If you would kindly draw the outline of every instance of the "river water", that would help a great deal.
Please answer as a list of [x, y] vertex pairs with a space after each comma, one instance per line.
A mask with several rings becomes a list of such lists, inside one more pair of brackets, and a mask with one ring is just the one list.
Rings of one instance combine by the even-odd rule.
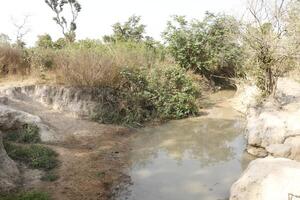
[[223, 200], [228, 199], [231, 185], [237, 179], [248, 164], [251, 159], [244, 151], [245, 147], [245, 141], [243, 135], [245, 124], [243, 117], [240, 114], [233, 110], [227, 100], [234, 95], [234, 91], [223, 91], [215, 94], [206, 100], [208, 108], [201, 117], [172, 121], [157, 127], [149, 127], [140, 130], [132, 142], [132, 150], [130, 154], [130, 159], [131, 165], [127, 172], [131, 177], [131, 184], [126, 185], [119, 194], [117, 200]]

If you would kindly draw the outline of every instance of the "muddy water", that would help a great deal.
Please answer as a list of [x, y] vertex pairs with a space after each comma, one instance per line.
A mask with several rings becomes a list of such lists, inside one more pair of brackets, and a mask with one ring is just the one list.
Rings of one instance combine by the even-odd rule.
[[244, 121], [242, 116], [231, 108], [227, 100], [234, 94], [232, 91], [223, 91], [211, 96], [207, 101], [207, 106], [211, 106], [202, 117], [173, 121], [158, 127], [141, 129], [132, 143], [131, 162], [132, 164], [128, 172], [131, 177], [132, 184], [126, 186], [118, 195], [118, 200], [223, 200], [228, 199], [231, 185], [239, 176], [250, 160], [247, 154], [244, 153], [245, 143], [243, 136], [244, 126]]

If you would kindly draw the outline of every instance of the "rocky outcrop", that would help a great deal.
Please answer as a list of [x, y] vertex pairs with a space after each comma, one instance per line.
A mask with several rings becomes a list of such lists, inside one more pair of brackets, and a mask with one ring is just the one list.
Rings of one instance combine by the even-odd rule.
[[60, 137], [46, 125], [44, 124], [40, 118], [40, 117], [18, 110], [16, 110], [5, 105], [0, 105], [0, 130], [5, 131], [5, 130], [16, 129], [20, 128], [25, 124], [35, 124], [39, 129], [40, 136], [42, 141], [45, 142], [52, 142], [59, 141]]
[[261, 159], [257, 159], [251, 162], [246, 170], [237, 182], [232, 186], [231, 191], [231, 195], [230, 200], [294, 200], [298, 199], [300, 194], [300, 163], [292, 160], [283, 158], [278, 158], [269, 157]]
[[30, 86], [13, 87], [5, 88], [0, 88], [0, 95], [8, 97], [17, 100], [26, 100], [26, 98], [30, 98], [43, 104], [49, 106], [53, 109], [60, 111], [68, 112], [82, 118], [88, 118], [95, 115], [96, 113], [101, 111], [109, 102], [117, 102], [115, 92], [117, 92], [112, 89], [108, 88], [82, 88], [70, 87], [58, 86], [36, 85]]
[[233, 103], [235, 108], [246, 114], [247, 122], [246, 138], [248, 143], [248, 152], [256, 156], [263, 157], [267, 155], [271, 155], [277, 157], [286, 157], [294, 159], [300, 159], [299, 149], [300, 145], [300, 85], [298, 82], [284, 78], [278, 79], [278, 86], [275, 98], [270, 98], [258, 106], [253, 103], [258, 96], [258, 90], [253, 86], [245, 86], [241, 89], [245, 92], [239, 92]]
[[9, 158], [3, 146], [2, 138], [2, 134], [0, 131], [0, 194], [4, 193], [9, 192], [12, 190], [16, 189], [17, 186], [20, 180], [20, 173], [15, 162]]
[[246, 131], [245, 135], [248, 144], [246, 149], [249, 153], [258, 157], [264, 157], [266, 158], [257, 159], [251, 162], [246, 170], [236, 183], [232, 186], [230, 200], [292, 200], [300, 199], [300, 161], [300, 145], [300, 83], [286, 78], [280, 78], [278, 82], [277, 90], [275, 98], [270, 98], [260, 104], [253, 103], [258, 96], [258, 90], [252, 88], [256, 86], [247, 86], [243, 87], [244, 92], [240, 92], [233, 101], [234, 107], [245, 114], [247, 119]]

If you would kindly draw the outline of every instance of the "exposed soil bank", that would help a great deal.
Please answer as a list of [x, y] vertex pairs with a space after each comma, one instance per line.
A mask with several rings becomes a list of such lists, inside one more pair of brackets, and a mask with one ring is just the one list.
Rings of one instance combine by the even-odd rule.
[[[80, 119], [74, 117], [74, 113], [81, 110], [90, 110], [89, 106], [93, 104], [92, 98], [82, 93], [78, 93], [60, 89], [55, 92], [53, 88], [51, 90], [47, 87], [32, 87], [6, 88], [2, 88], [0, 93], [8, 98], [3, 107], [8, 109], [0, 109], [1, 119], [6, 119], [7, 116], [15, 116], [13, 119], [16, 124], [23, 123], [34, 123], [47, 128], [48, 132], [42, 131], [42, 139], [48, 147], [54, 150], [59, 154], [60, 166], [55, 170], [59, 177], [59, 179], [53, 182], [44, 182], [39, 180], [40, 176], [35, 177], [29, 174], [22, 173], [23, 186], [19, 185], [24, 189], [35, 189], [45, 191], [50, 193], [54, 200], [90, 200], [109, 199], [113, 196], [111, 189], [118, 183], [129, 178], [123, 172], [123, 168], [127, 165], [128, 145], [131, 135], [129, 129], [118, 126], [98, 124], [98, 123]], [[27, 181], [26, 176], [30, 179], [35, 179]], [[59, 110], [55, 112], [52, 108]], [[15, 115], [11, 115], [11, 113], [16, 113]]]

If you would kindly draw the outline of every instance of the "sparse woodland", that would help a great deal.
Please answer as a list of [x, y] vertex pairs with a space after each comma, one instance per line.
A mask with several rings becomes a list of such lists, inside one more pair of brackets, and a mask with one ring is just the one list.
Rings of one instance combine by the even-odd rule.
[[[80, 2], [73, 0], [46, 0], [44, 5], [53, 11], [54, 22], [63, 36], [55, 41], [47, 34], [38, 37], [35, 46], [27, 47], [22, 38], [26, 33], [25, 24], [18, 28], [19, 36], [16, 42], [11, 41], [7, 35], [1, 33], [0, 62], [0, 69], [1, 77], [18, 76], [23, 78], [34, 77], [46, 82], [78, 87], [109, 88], [113, 90], [114, 101], [107, 101], [107, 112], [92, 117], [100, 122], [136, 125], [140, 125], [145, 122], [154, 119], [165, 120], [182, 118], [199, 114], [199, 98], [208, 85], [212, 88], [234, 88], [237, 79], [254, 79], [264, 98], [275, 93], [277, 77], [283, 76], [291, 70], [298, 70], [299, 66], [300, 28], [300, 2], [296, 0], [274, 0], [270, 1], [256, 0], [249, 1], [247, 15], [242, 19], [223, 14], [216, 14], [207, 12], [204, 18], [189, 21], [183, 16], [173, 16], [162, 31], [163, 41], [157, 41], [146, 34], [146, 27], [143, 23], [141, 17], [133, 15], [124, 23], [117, 23], [112, 26], [113, 34], [96, 39], [76, 40], [76, 34], [77, 26], [76, 21], [80, 16], [81, 7]], [[63, 15], [63, 11], [71, 13], [71, 19], [66, 19]]]

